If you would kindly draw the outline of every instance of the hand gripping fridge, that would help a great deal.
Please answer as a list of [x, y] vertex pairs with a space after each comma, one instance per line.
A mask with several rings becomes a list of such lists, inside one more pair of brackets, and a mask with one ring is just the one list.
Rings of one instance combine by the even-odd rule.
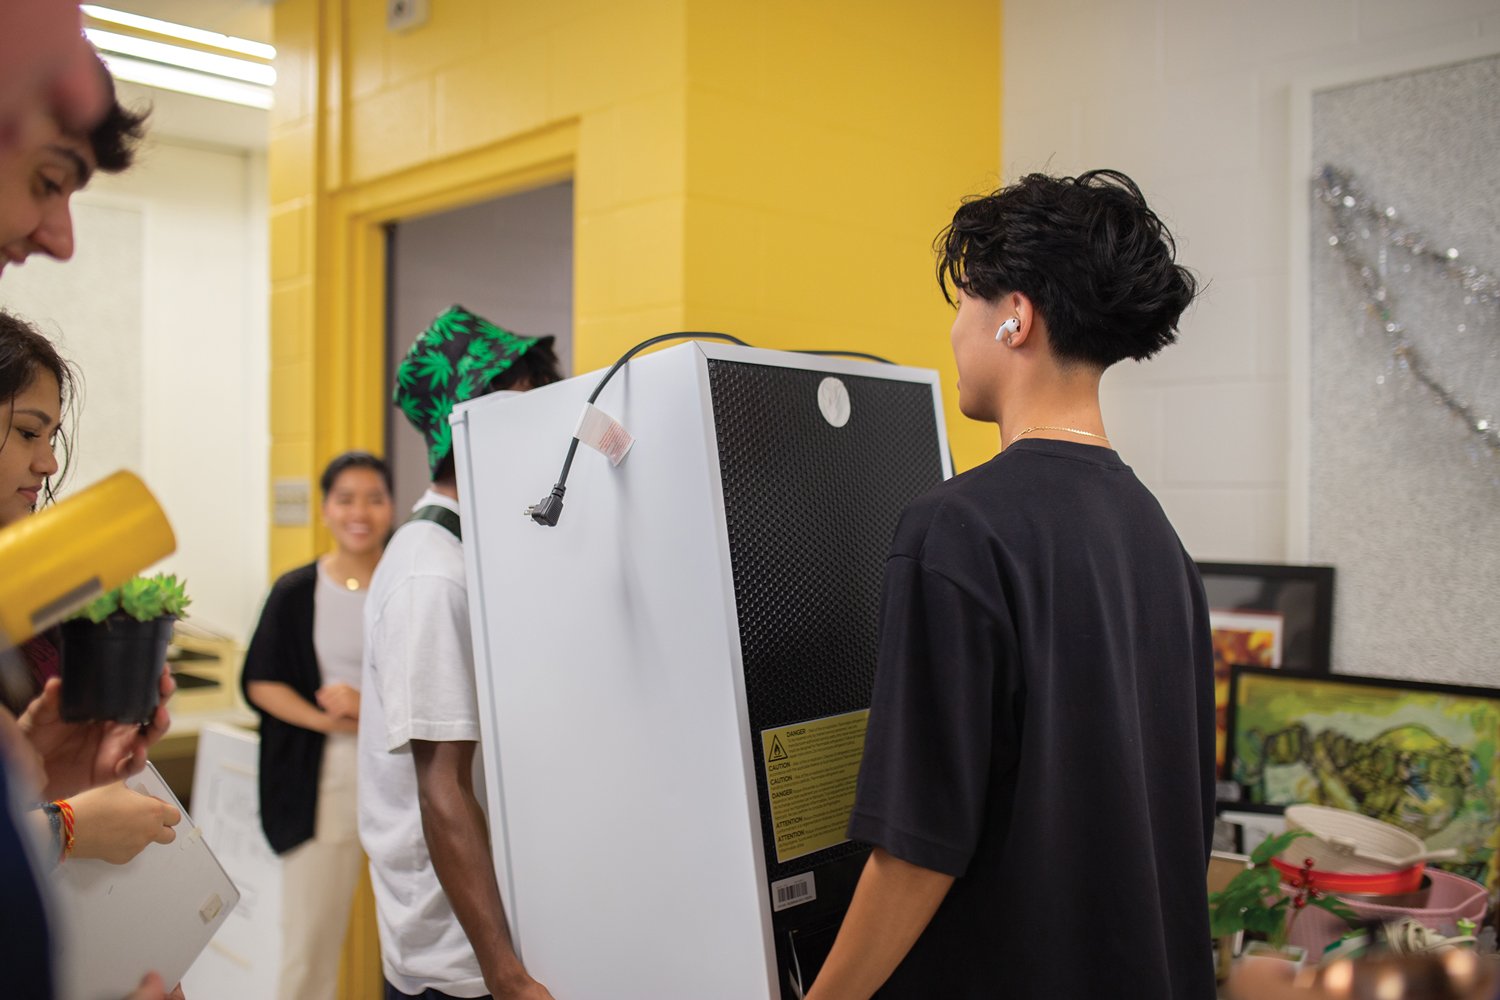
[[[495, 864], [517, 948], [529, 970], [557, 996], [578, 1000], [801, 997], [830, 948], [869, 848], [845, 839], [875, 669], [878, 600], [883, 567], [899, 516], [909, 502], [951, 474], [936, 371], [695, 341], [634, 359], [602, 388], [598, 372], [521, 394], [490, 395], [458, 406], [452, 415]], [[563, 518], [560, 481], [544, 514], [534, 502], [551, 480], [572, 433], [601, 450], [577, 454]]]

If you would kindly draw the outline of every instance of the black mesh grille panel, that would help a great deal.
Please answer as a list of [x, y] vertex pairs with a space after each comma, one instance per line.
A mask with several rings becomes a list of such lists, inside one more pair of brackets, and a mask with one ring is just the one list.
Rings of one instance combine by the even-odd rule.
[[764, 763], [758, 749], [761, 730], [869, 707], [876, 661], [878, 600], [883, 568], [899, 516], [912, 499], [941, 482], [942, 472], [931, 386], [919, 383], [837, 374], [850, 394], [850, 420], [835, 428], [823, 418], [816, 401], [819, 384], [832, 373], [710, 359], [708, 363], [749, 712], [768, 873], [775, 880], [863, 850], [856, 844], [840, 845], [782, 864], [776, 864]]

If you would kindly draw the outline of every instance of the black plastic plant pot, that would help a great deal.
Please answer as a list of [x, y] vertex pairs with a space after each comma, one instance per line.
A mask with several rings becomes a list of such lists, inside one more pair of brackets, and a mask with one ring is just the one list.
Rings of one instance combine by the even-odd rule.
[[69, 620], [61, 626], [62, 719], [69, 722], [104, 720], [142, 724], [150, 722], [159, 703], [159, 683], [176, 617], [167, 615], [143, 622], [118, 612], [97, 624], [85, 618]]

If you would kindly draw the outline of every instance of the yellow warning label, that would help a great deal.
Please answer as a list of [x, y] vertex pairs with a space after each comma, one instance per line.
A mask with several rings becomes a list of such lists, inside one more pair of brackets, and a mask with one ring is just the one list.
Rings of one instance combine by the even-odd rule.
[[868, 709], [761, 732], [770, 798], [772, 826], [778, 864], [847, 841], [846, 828], [852, 811], [868, 716]]

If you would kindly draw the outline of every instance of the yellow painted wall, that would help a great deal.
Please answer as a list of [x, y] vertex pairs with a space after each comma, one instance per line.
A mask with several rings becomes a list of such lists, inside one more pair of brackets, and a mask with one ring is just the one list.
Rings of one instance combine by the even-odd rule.
[[[383, 225], [571, 177], [575, 192], [574, 359], [579, 372], [604, 366], [641, 338], [678, 329], [720, 329], [763, 347], [859, 349], [943, 372], [950, 437], [960, 470], [995, 454], [996, 430], [959, 416], [947, 332], [952, 317], [934, 282], [930, 243], [961, 197], [996, 185], [999, 154], [1001, 0], [590, 0], [432, 0], [429, 25], [402, 35], [385, 30], [383, 0], [280, 0], [274, 11], [278, 74], [269, 158], [271, 201], [272, 476], [315, 479], [326, 460], [349, 447], [383, 450]], [[367, 894], [354, 913], [341, 986], [342, 997], [378, 997], [380, 981]], [[273, 527], [270, 560], [275, 575], [310, 559], [328, 543], [315, 517], [308, 527]]]
[[[684, 7], [674, 0], [634, 0], [628, 3], [536, 3], [525, 0], [432, 0], [430, 24], [404, 35], [386, 31], [382, 0], [283, 0], [275, 9], [278, 79], [269, 159], [272, 183], [272, 477], [311, 476], [333, 455], [352, 446], [381, 451], [384, 413], [381, 388], [380, 267], [365, 231], [383, 221], [446, 208], [569, 176], [575, 178], [576, 342], [606, 337], [616, 342], [680, 325], [682, 318], [681, 232], [683, 211]], [[271, 569], [276, 574], [309, 559], [326, 544], [319, 527], [272, 529]], [[528, 174], [525, 162], [532, 148], [554, 168]], [[487, 162], [513, 175], [489, 181]]]
[[[994, 425], [978, 425], [958, 414], [955, 372], [947, 334], [953, 316], [935, 283], [931, 240], [950, 219], [961, 196], [993, 188], [998, 180], [1000, 4], [957, 0], [882, 3], [693, 0], [688, 15], [687, 183], [685, 316], [689, 329], [723, 330], [765, 347], [859, 350], [942, 372], [950, 437], [959, 470], [992, 458], [999, 446]], [[590, 357], [599, 364], [617, 348], [612, 342]]]
[[[929, 3], [765, 0], [625, 0], [539, 4], [522, 0], [431, 0], [430, 24], [404, 35], [385, 30], [383, 0], [281, 0], [275, 11], [278, 74], [270, 156], [272, 211], [272, 475], [313, 477], [326, 459], [347, 447], [382, 447], [380, 224], [571, 176], [575, 184], [575, 361], [579, 371], [602, 366], [638, 339], [676, 328], [720, 329], [769, 347], [848, 347], [943, 370], [956, 462], [964, 469], [995, 453], [995, 433], [958, 416], [946, 334], [951, 315], [933, 283], [930, 243], [962, 195], [994, 186], [999, 164], [999, 0], [933, 0]], [[316, 526], [272, 529], [271, 567], [277, 573], [311, 558], [326, 542]]]

